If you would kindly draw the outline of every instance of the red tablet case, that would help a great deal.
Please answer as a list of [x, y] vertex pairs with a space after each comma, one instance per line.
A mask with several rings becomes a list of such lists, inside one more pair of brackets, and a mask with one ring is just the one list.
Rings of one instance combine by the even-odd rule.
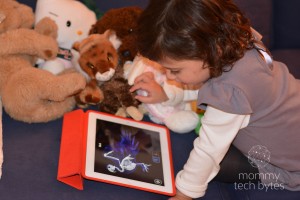
[[[63, 124], [61, 140], [59, 162], [57, 179], [64, 183], [80, 190], [83, 190], [83, 183], [85, 178], [83, 171], [85, 170], [84, 161], [86, 150], [86, 137], [88, 122], [88, 113], [97, 111], [91, 111], [85, 112], [80, 109], [73, 111], [65, 114], [63, 120]], [[160, 193], [171, 196], [175, 194], [174, 176], [172, 179], [172, 184], [174, 185], [172, 193], [165, 193], [156, 191], [146, 190], [151, 192]], [[172, 157], [170, 162], [171, 168], [171, 172], [173, 175], [173, 168]], [[144, 190], [143, 188], [134, 187], [134, 188]], [[170, 156], [171, 158], [171, 150], [169, 147]], [[118, 184], [122, 186], [126, 186], [127, 185]], [[98, 179], [91, 179], [94, 180]], [[170, 138], [167, 139], [170, 140]]]
[[81, 168], [82, 170], [82, 163], [83, 145], [82, 140], [85, 132], [87, 120], [85, 120], [85, 113], [81, 110], [75, 110], [64, 115], [62, 132], [60, 150], [58, 173], [57, 179], [60, 181], [65, 183], [80, 190], [83, 190], [83, 178]]

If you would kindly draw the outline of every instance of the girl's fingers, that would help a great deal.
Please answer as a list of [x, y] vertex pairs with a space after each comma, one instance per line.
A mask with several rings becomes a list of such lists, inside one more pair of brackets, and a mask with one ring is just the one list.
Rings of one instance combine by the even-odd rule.
[[147, 86], [148, 86], [147, 83], [143, 82], [139, 82], [137, 83], [131, 87], [129, 91], [132, 92], [133, 92], [140, 89], [145, 90], [146, 90]]
[[146, 72], [142, 74], [136, 78], [134, 82], [135, 84], [140, 82], [144, 82], [147, 83], [154, 80], [154, 76], [152, 72]]

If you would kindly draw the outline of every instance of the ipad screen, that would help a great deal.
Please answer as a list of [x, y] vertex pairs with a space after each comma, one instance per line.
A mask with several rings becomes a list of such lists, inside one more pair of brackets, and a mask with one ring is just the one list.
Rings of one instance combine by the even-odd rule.
[[173, 194], [174, 190], [174, 185], [172, 163], [170, 151], [170, 147], [169, 134], [168, 130], [164, 127], [148, 123], [140, 122], [104, 114], [94, 113], [89, 114], [86, 144], [85, 167], [85, 177], [97, 180], [130, 187], [162, 193]]
[[138, 128], [97, 119], [96, 129], [97, 129], [95, 144], [95, 164], [94, 168], [96, 172], [125, 178], [144, 182], [152, 184], [164, 185], [163, 171], [161, 155], [161, 149], [159, 132]]

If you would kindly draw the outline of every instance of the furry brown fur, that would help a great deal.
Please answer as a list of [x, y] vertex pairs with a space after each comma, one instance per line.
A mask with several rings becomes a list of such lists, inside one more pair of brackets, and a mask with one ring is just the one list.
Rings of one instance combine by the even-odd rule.
[[50, 59], [56, 56], [58, 48], [56, 40], [53, 38], [55, 35], [55, 25], [50, 25], [51, 20], [46, 20], [40, 23], [49, 23], [37, 26], [37, 31], [32, 29], [34, 22], [34, 14], [31, 8], [12, 0], [0, 0], [0, 13], [5, 16], [0, 25], [0, 94], [5, 111], [13, 118], [19, 120], [30, 123], [35, 122], [46, 122], [61, 117], [65, 113], [73, 109], [75, 105], [74, 95], [84, 88], [86, 83], [84, 77], [75, 71], [69, 72], [56, 76], [47, 71], [35, 68], [33, 65], [35, 58]]
[[[100, 111], [112, 114], [114, 114], [126, 117], [128, 115], [133, 118], [137, 120], [141, 120], [143, 116], [137, 109], [139, 102], [134, 98], [134, 94], [129, 92], [130, 87], [127, 82], [127, 81], [123, 76], [123, 68], [118, 63], [118, 56], [116, 48], [118, 48], [113, 43], [111, 38], [115, 38], [115, 32], [110, 30], [106, 30], [104, 34], [93, 34], [81, 42], [74, 43], [74, 48], [80, 52], [79, 62], [81, 69], [87, 74], [88, 74], [91, 80], [97, 80], [104, 97], [102, 101], [99, 105]], [[81, 99], [86, 99], [85, 97], [81, 97]]]
[[[135, 94], [129, 92], [130, 87], [127, 81], [123, 76], [123, 69], [122, 67], [118, 65], [116, 69], [116, 71], [113, 77], [108, 81], [104, 82], [100, 85], [100, 89], [103, 91], [104, 95], [104, 99], [102, 103], [101, 103], [99, 107], [100, 111], [119, 115], [124, 116], [128, 115], [137, 120], [141, 120], [142, 118], [142, 114], [139, 114], [139, 111], [133, 108], [137, 108], [140, 103], [134, 98]], [[129, 110], [126, 108], [130, 108]]]
[[118, 50], [119, 55], [122, 65], [128, 60], [132, 61], [137, 53], [137, 47], [136, 43], [135, 32], [137, 25], [137, 21], [139, 17], [143, 10], [141, 8], [133, 6], [127, 7], [112, 9], [106, 12], [92, 27], [90, 31], [90, 34], [100, 33], [101, 34], [105, 32], [106, 30], [111, 29], [115, 31], [117, 36], [122, 42], [122, 44]]

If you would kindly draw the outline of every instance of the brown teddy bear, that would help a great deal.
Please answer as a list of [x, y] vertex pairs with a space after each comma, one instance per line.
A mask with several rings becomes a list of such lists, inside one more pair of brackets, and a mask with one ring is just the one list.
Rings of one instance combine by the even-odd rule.
[[51, 59], [55, 57], [58, 50], [58, 46], [56, 40], [52, 37], [55, 37], [55, 25], [50, 25], [51, 20], [43, 20], [41, 23], [47, 22], [47, 26], [40, 24], [36, 27], [37, 31], [32, 29], [34, 22], [34, 14], [31, 8], [14, 0], [0, 0], [0, 42], [1, 46], [0, 51], [0, 95], [2, 99], [2, 104], [6, 112], [14, 119], [30, 123], [35, 122], [46, 122], [61, 117], [65, 113], [73, 109], [75, 105], [74, 95], [80, 91], [85, 87], [86, 82], [83, 76], [77, 72], [73, 71], [66, 72], [60, 75], [54, 75], [44, 70], [38, 69], [33, 66], [35, 62], [36, 58]]
[[137, 22], [139, 17], [143, 10], [142, 8], [134, 6], [130, 6], [128, 7], [124, 7], [120, 8], [112, 9], [106, 12], [92, 27], [89, 34], [103, 33], [107, 30], [110, 29], [115, 31], [117, 36], [122, 42], [122, 44], [118, 50], [120, 60], [122, 65], [127, 61], [132, 61], [137, 53], [137, 47], [135, 35], [135, 31], [137, 26]]
[[[104, 98], [99, 105], [100, 111], [125, 117], [129, 116], [136, 120], [142, 120], [143, 114], [138, 109], [139, 102], [134, 98], [134, 94], [129, 92], [130, 87], [123, 75], [124, 71], [118, 61], [119, 60], [117, 50], [121, 44], [117, 37], [115, 32], [111, 30], [107, 30], [102, 34], [92, 34], [87, 38], [80, 42], [76, 42], [72, 47], [79, 52], [80, 56], [78, 62], [82, 72], [86, 74], [90, 79], [98, 82], [99, 87], [103, 93]], [[83, 96], [81, 99], [85, 99]]]

